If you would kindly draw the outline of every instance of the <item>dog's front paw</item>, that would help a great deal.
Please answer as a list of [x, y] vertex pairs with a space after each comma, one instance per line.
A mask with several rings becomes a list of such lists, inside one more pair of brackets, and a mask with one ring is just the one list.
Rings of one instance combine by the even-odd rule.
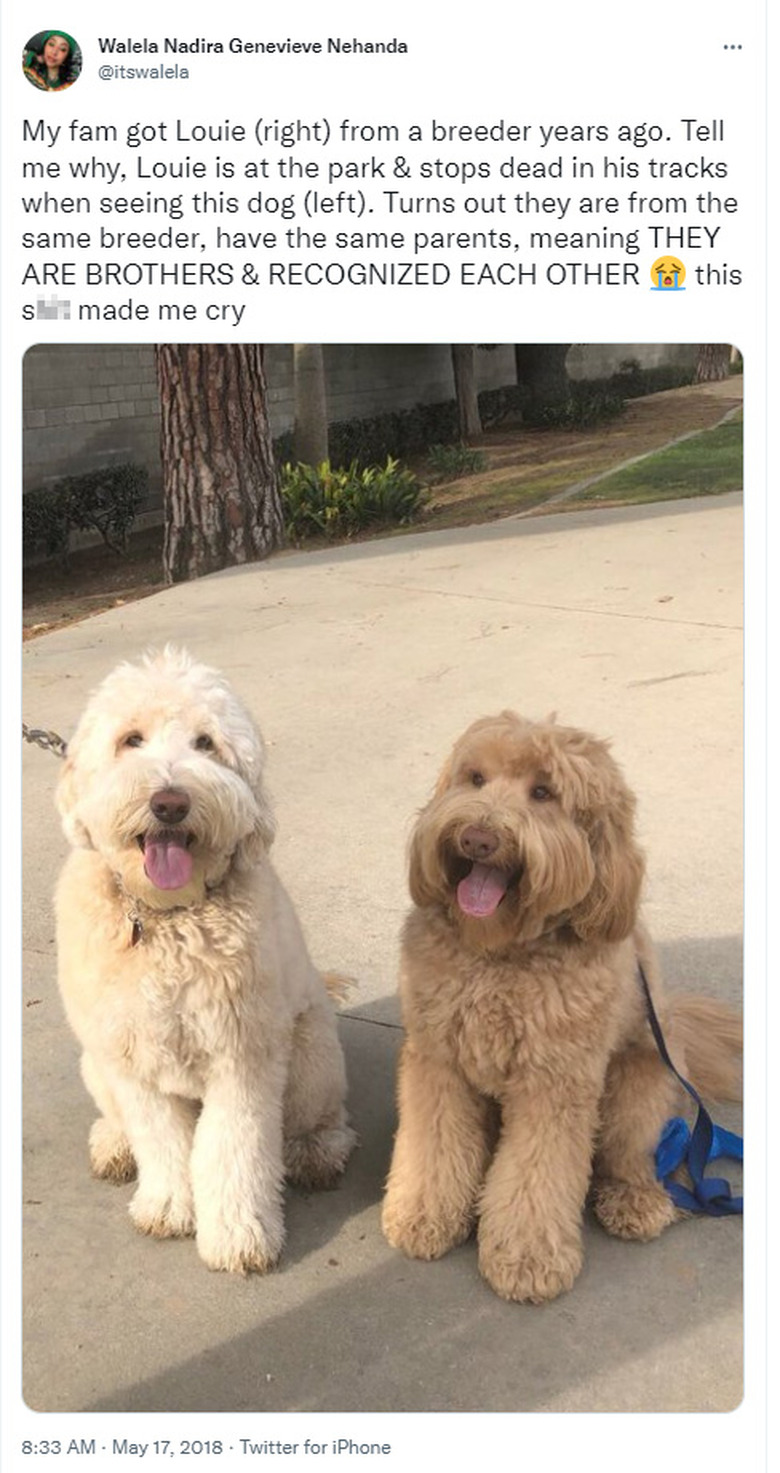
[[195, 1219], [192, 1201], [189, 1194], [158, 1194], [145, 1191], [142, 1186], [136, 1191], [129, 1208], [131, 1220], [139, 1231], [158, 1238], [191, 1236], [195, 1229]]
[[268, 1230], [256, 1219], [251, 1219], [246, 1222], [216, 1225], [199, 1225], [197, 1236], [197, 1247], [201, 1258], [211, 1270], [239, 1273], [268, 1273], [279, 1260], [283, 1244], [283, 1229], [279, 1226]]
[[349, 1157], [357, 1142], [357, 1137], [354, 1131], [345, 1123], [330, 1127], [324, 1127], [305, 1135], [292, 1138], [285, 1142], [284, 1160], [286, 1177], [292, 1182], [308, 1190], [334, 1188], [345, 1171]]
[[593, 1196], [594, 1213], [602, 1225], [610, 1234], [627, 1239], [650, 1242], [681, 1215], [671, 1198], [659, 1182], [633, 1183], [614, 1181], [602, 1181], [595, 1184]]
[[404, 1208], [387, 1201], [382, 1212], [382, 1230], [388, 1242], [409, 1257], [430, 1260], [439, 1258], [468, 1237], [473, 1225], [473, 1218], [460, 1216], [453, 1220], [427, 1212], [422, 1208]]
[[94, 1121], [89, 1138], [89, 1149], [92, 1172], [96, 1177], [120, 1184], [134, 1179], [136, 1175], [136, 1162], [127, 1137], [121, 1129], [102, 1116]]
[[537, 1249], [527, 1247], [517, 1254], [505, 1245], [494, 1246], [480, 1239], [479, 1250], [479, 1268], [483, 1276], [496, 1293], [505, 1300], [541, 1304], [571, 1289], [581, 1269], [583, 1256], [579, 1241], [544, 1246]]

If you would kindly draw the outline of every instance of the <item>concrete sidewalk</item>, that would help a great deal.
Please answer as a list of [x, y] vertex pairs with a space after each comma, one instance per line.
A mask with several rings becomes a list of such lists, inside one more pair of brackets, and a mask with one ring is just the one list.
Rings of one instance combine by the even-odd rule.
[[[25, 748], [25, 1400], [41, 1411], [717, 1411], [737, 1406], [742, 1394], [741, 1222], [733, 1219], [687, 1221], [646, 1247], [616, 1241], [588, 1222], [585, 1271], [570, 1294], [541, 1309], [501, 1303], [479, 1278], [473, 1242], [435, 1264], [409, 1263], [386, 1245], [379, 1230], [379, 1205], [394, 1128], [394, 1066], [400, 1039], [395, 977], [398, 928], [407, 905], [403, 854], [412, 816], [428, 795], [450, 743], [472, 718], [509, 706], [607, 734], [639, 798], [640, 834], [648, 855], [647, 913], [671, 982], [738, 1000], [741, 994], [742, 810], [742, 498], [727, 497], [608, 511], [576, 512], [292, 555], [188, 584], [30, 642], [24, 648], [24, 719], [69, 736], [88, 692], [119, 659], [172, 639], [226, 672], [257, 716], [270, 747], [268, 779], [280, 823], [275, 860], [299, 907], [315, 960], [359, 980], [341, 1023], [351, 1081], [351, 1111], [362, 1141], [339, 1191], [320, 1195], [288, 1194], [288, 1244], [281, 1269], [264, 1280], [208, 1274], [190, 1241], [156, 1243], [133, 1232], [126, 1213], [132, 1190], [90, 1180], [85, 1143], [93, 1114], [56, 992], [51, 892], [65, 849], [51, 802], [58, 763], [38, 748]], [[738, 1126], [734, 1109], [720, 1109], [718, 1119]]]

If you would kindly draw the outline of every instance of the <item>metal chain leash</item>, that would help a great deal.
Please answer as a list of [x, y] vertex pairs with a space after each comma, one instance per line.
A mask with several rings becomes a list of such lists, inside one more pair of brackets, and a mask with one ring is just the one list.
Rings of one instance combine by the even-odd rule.
[[56, 757], [65, 758], [67, 751], [67, 742], [55, 732], [29, 727], [22, 722], [22, 732], [24, 740], [37, 745], [43, 749], [51, 751]]

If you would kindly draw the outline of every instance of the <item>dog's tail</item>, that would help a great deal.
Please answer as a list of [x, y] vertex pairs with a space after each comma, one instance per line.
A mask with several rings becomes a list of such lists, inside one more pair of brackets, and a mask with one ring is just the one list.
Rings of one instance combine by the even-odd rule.
[[358, 986], [355, 979], [339, 973], [328, 972], [322, 974], [322, 979], [327, 992], [335, 1004], [342, 1004]]
[[669, 1000], [671, 1032], [685, 1058], [685, 1067], [682, 1071], [700, 1093], [711, 1099], [738, 1100], [742, 1098], [742, 1068], [743, 1029], [741, 1015], [726, 1004], [708, 997], [678, 994]]

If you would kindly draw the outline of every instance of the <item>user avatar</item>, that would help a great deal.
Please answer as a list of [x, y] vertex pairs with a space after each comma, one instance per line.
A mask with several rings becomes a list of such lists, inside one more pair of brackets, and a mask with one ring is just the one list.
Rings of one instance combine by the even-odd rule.
[[80, 76], [82, 57], [79, 44], [64, 30], [44, 30], [31, 38], [25, 46], [23, 56], [23, 71], [29, 82], [40, 90], [61, 91], [71, 86]]

